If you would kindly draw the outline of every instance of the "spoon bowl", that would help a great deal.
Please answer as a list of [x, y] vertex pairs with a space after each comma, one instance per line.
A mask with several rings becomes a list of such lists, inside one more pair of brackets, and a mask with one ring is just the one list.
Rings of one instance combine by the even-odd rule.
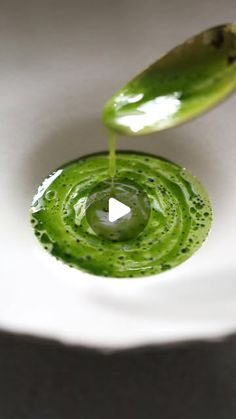
[[135, 135], [151, 133], [175, 126], [187, 121], [210, 109], [236, 89], [236, 24], [225, 24], [205, 31], [189, 39], [166, 54], [119, 90], [107, 103], [103, 111], [102, 118], [104, 124], [115, 132], [128, 135]]

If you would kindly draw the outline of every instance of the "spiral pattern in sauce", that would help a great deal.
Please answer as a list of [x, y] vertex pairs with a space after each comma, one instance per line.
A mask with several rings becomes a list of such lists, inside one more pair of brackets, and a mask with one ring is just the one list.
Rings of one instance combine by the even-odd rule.
[[70, 163], [60, 168], [45, 179], [34, 198], [31, 209], [31, 221], [36, 235], [46, 250], [56, 257], [70, 266], [97, 275], [120, 278], [138, 277], [157, 274], [172, 268], [189, 258], [202, 244], [206, 238], [211, 225], [212, 215], [211, 205], [206, 192], [200, 182], [188, 171], [173, 163], [158, 157], [134, 152], [118, 152], [116, 179], [126, 179], [139, 187], [147, 196], [150, 207], [149, 218], [142, 231], [132, 238], [122, 241], [113, 241], [100, 236], [93, 231], [86, 216], [86, 203], [97, 184], [108, 178], [108, 154], [91, 155]]

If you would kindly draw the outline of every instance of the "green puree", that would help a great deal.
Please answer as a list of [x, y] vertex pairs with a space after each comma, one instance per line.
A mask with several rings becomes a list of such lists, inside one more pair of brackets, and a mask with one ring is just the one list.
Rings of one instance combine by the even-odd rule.
[[[225, 24], [207, 30], [187, 40], [160, 58], [156, 62], [130, 81], [108, 100], [102, 114], [103, 123], [109, 131], [109, 153], [88, 156], [66, 165], [51, 174], [39, 188], [32, 204], [31, 219], [36, 235], [44, 247], [53, 255], [71, 266], [96, 275], [121, 278], [142, 276], [161, 273], [185, 261], [201, 246], [209, 231], [212, 219], [211, 205], [206, 192], [201, 184], [191, 173], [175, 164], [159, 157], [132, 152], [116, 153], [115, 135], [120, 133], [132, 136], [148, 134], [172, 127], [188, 121], [215, 106], [236, 89], [236, 24]], [[111, 197], [131, 208], [129, 213], [111, 223], [109, 217], [109, 201]]]
[[[198, 180], [186, 170], [173, 163], [158, 157], [130, 152], [118, 152], [116, 156], [116, 169], [114, 178], [108, 176], [109, 158], [107, 154], [95, 154], [70, 163], [54, 172], [42, 183], [33, 201], [31, 211], [31, 220], [36, 235], [46, 250], [59, 259], [71, 266], [92, 274], [120, 278], [137, 277], [161, 273], [179, 264], [187, 259], [201, 246], [209, 231], [212, 218], [211, 206], [206, 192]], [[132, 223], [132, 237], [114, 237], [114, 232], [104, 225], [104, 215], [107, 211], [107, 198], [112, 187], [121, 194], [128, 204], [130, 199], [137, 208]], [[98, 207], [89, 197], [95, 192], [100, 194], [101, 212], [97, 211]], [[130, 220], [124, 217], [120, 231], [121, 236], [130, 227]], [[140, 230], [140, 222], [144, 226]]]

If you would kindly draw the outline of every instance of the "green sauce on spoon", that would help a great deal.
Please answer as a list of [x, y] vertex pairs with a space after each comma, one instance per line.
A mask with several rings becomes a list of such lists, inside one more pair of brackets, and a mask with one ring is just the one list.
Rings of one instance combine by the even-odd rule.
[[127, 84], [109, 100], [104, 109], [102, 117], [104, 125], [118, 133], [130, 135], [146, 134], [172, 127], [189, 120], [214, 106], [221, 101], [236, 88], [236, 24], [226, 24], [205, 31], [191, 38], [162, 57]]

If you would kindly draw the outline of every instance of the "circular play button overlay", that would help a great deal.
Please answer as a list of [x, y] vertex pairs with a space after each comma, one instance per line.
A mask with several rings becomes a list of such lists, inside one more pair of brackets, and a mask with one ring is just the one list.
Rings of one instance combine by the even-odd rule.
[[125, 241], [135, 237], [143, 231], [148, 221], [150, 213], [150, 205], [146, 193], [135, 183], [125, 179], [115, 178], [107, 179], [96, 185], [87, 200], [86, 207], [86, 217], [89, 224], [93, 231], [98, 235], [106, 239], [113, 241]]

